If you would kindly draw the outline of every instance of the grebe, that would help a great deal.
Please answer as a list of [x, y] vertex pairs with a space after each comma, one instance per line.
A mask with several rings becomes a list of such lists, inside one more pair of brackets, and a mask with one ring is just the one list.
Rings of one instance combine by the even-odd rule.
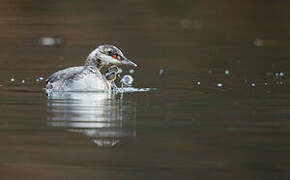
[[[91, 52], [87, 58], [84, 66], [66, 68], [66, 69], [56, 72], [47, 78], [46, 83], [46, 91], [104, 91], [111, 90], [111, 83], [116, 79], [111, 80], [102, 75], [100, 71], [102, 67], [106, 66], [119, 65], [123, 64], [127, 65], [131, 65], [136, 67], [137, 65], [125, 57], [121, 51], [116, 47], [112, 45], [101, 45]], [[117, 74], [114, 70], [113, 73]], [[115, 76], [114, 74], [111, 78]]]

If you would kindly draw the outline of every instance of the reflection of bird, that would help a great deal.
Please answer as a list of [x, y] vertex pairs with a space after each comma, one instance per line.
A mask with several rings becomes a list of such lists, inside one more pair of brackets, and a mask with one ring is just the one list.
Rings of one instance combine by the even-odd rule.
[[112, 147], [116, 145], [124, 138], [135, 137], [136, 135], [136, 106], [135, 102], [130, 100], [122, 101], [117, 100], [112, 94], [105, 92], [91, 93], [93, 92], [55, 92], [48, 96], [47, 106], [48, 116], [48, 126], [63, 128], [70, 132], [79, 133], [89, 136], [98, 147]]
[[46, 81], [46, 90], [59, 91], [99, 91], [110, 90], [111, 88], [110, 80], [108, 80], [101, 74], [100, 69], [104, 66], [119, 65], [124, 64], [128, 65], [137, 66], [137, 65], [126, 58], [121, 51], [117, 47], [110, 45], [100, 45], [93, 51], [88, 56], [84, 66], [75, 67], [71, 67], [57, 72], [51, 75]]

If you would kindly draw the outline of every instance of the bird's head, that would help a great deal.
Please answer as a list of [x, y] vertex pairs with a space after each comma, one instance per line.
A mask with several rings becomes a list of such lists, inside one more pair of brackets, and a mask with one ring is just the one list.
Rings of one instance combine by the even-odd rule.
[[99, 45], [95, 50], [90, 53], [86, 61], [86, 64], [84, 65], [91, 66], [96, 66], [100, 69], [104, 66], [119, 65], [123, 65], [121, 64], [128, 65], [129, 65], [137, 67], [137, 65], [125, 57], [121, 51], [121, 50], [116, 47], [112, 45]]

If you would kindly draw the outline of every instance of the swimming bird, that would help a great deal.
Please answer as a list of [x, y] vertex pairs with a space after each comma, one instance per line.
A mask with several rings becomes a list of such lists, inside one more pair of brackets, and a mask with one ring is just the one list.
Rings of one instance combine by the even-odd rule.
[[112, 45], [100, 45], [88, 55], [84, 66], [72, 67], [61, 70], [52, 74], [46, 81], [46, 91], [104, 91], [111, 90], [111, 85], [110, 80], [106, 79], [106, 77], [100, 72], [101, 68], [105, 66], [120, 65], [124, 64], [125, 65], [138, 66], [124, 56], [120, 49]]

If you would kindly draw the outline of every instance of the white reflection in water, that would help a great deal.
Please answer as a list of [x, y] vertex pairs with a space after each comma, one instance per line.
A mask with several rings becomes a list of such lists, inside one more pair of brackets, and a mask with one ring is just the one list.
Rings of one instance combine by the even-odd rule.
[[135, 126], [136, 122], [136, 114], [135, 103], [131, 101], [118, 100], [118, 99], [109, 93], [92, 92], [88, 93], [80, 92], [55, 92], [49, 95], [47, 103], [49, 115], [48, 118], [48, 125], [50, 126], [64, 128], [71, 132], [77, 133], [81, 133], [92, 138], [95, 144], [100, 147], [112, 147], [118, 144], [122, 138], [136, 136]]

